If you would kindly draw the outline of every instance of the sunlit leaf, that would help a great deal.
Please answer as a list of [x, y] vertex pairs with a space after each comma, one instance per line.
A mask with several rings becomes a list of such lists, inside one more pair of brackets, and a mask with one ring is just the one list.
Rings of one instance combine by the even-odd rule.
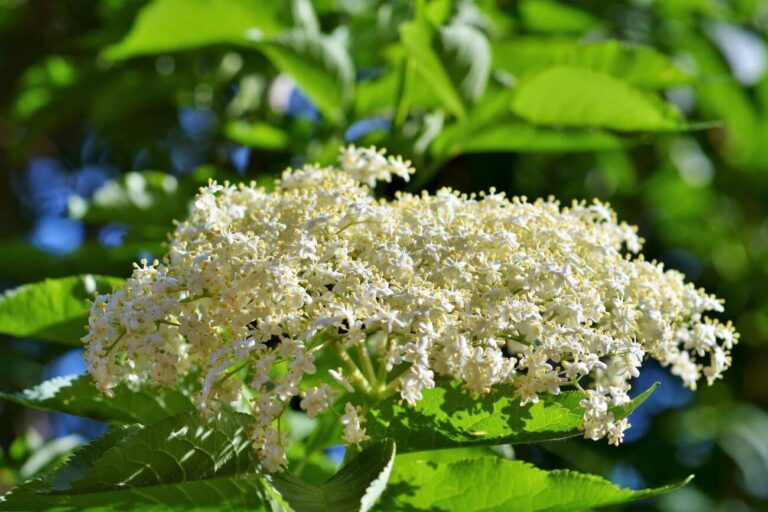
[[398, 457], [387, 489], [382, 499], [380, 510], [397, 510], [461, 512], [485, 511], [548, 512], [575, 512], [604, 506], [628, 503], [670, 492], [686, 484], [691, 478], [679, 483], [662, 487], [637, 491], [619, 487], [600, 477], [569, 471], [544, 471], [524, 462], [491, 456], [433, 461], [428, 454], [416, 454], [412, 456]]
[[113, 59], [124, 59], [141, 55], [172, 52], [219, 44], [244, 44], [249, 36], [269, 37], [276, 34], [282, 28], [276, 17], [277, 3], [265, 0], [155, 0], [140, 10], [133, 27], [125, 38], [105, 51], [107, 57]]
[[521, 77], [552, 66], [561, 65], [586, 68], [612, 75], [636, 86], [646, 88], [663, 88], [685, 84], [691, 82], [691, 77], [670, 59], [653, 48], [614, 40], [585, 43], [569, 39], [515, 38], [492, 43], [494, 68], [502, 69], [516, 76]]
[[[447, 382], [433, 389], [424, 390], [424, 398], [412, 406], [402, 403], [399, 396], [393, 396], [376, 405], [368, 415], [367, 433], [375, 439], [390, 437], [397, 440], [399, 453], [461, 446], [494, 445], [513, 443], [529, 443], [573, 437], [581, 433], [579, 429], [583, 422], [583, 409], [578, 405], [583, 396], [579, 391], [567, 391], [557, 395], [543, 395], [536, 404], [519, 405], [520, 399], [514, 396], [514, 387], [502, 386], [481, 398], [473, 395], [454, 382]], [[650, 395], [655, 386], [648, 389], [624, 408], [615, 409], [614, 414], [618, 418], [628, 415]]]
[[108, 293], [122, 284], [123, 280], [118, 278], [88, 275], [49, 279], [36, 283], [24, 285], [6, 292], [0, 296], [0, 333], [20, 337], [36, 338], [76, 346], [81, 344], [80, 340], [86, 333], [85, 328], [90, 307], [90, 301], [98, 294]]
[[561, 126], [598, 127], [627, 132], [643, 132], [674, 131], [684, 129], [685, 123], [679, 111], [651, 93], [644, 92], [610, 75], [582, 68], [559, 66], [549, 68], [522, 81], [512, 101], [512, 109], [515, 114], [534, 124]]

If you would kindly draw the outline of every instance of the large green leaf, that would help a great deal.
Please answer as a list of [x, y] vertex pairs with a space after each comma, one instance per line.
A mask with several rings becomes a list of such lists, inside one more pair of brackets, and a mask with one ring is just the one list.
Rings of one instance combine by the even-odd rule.
[[512, 109], [515, 114], [534, 124], [580, 127], [595, 127], [627, 132], [643, 132], [674, 131], [684, 129], [685, 123], [679, 111], [651, 93], [644, 92], [619, 79], [607, 74], [587, 69], [564, 66], [556, 66], [545, 70], [522, 81], [512, 101]]
[[81, 345], [80, 339], [86, 334], [85, 328], [90, 307], [89, 301], [97, 294], [107, 293], [124, 283], [122, 279], [102, 276], [84, 275], [55, 279], [49, 279], [37, 283], [24, 285], [5, 292], [0, 298], [0, 333], [20, 337], [31, 337], [71, 345]]
[[44, 382], [37, 386], [18, 393], [0, 393], [1, 398], [34, 408], [70, 414], [107, 422], [148, 424], [179, 413], [194, 410], [194, 405], [190, 397], [177, 390], [155, 389], [145, 385], [133, 390], [122, 384], [113, 389], [114, 394], [111, 398], [101, 394], [95, 386], [91, 377], [87, 375], [79, 376], [57, 377]]
[[585, 43], [568, 39], [517, 38], [494, 42], [492, 46], [494, 68], [502, 69], [520, 77], [556, 65], [563, 65], [590, 69], [612, 75], [636, 86], [646, 88], [663, 88], [675, 86], [691, 82], [691, 77], [667, 57], [653, 48], [614, 40]]
[[282, 28], [276, 17], [278, 4], [269, 0], [155, 0], [139, 11], [136, 21], [128, 34], [123, 40], [107, 49], [105, 53], [109, 59], [123, 59], [141, 55], [171, 52], [218, 44], [241, 44], [246, 42], [248, 35], [256, 34], [267, 37], [276, 34]]
[[428, 84], [429, 89], [438, 97], [445, 108], [458, 117], [466, 116], [467, 104], [475, 101], [484, 94], [490, 70], [490, 46], [484, 35], [472, 27], [456, 24], [444, 27], [439, 30], [435, 29], [425, 17], [418, 18], [400, 26], [401, 40], [408, 58], [414, 65], [421, 78], [421, 84]]
[[407, 457], [397, 457], [390, 481], [382, 499], [379, 510], [414, 510], [470, 512], [476, 511], [553, 512], [580, 511], [610, 505], [622, 504], [644, 499], [666, 493], [685, 485], [688, 481], [657, 488], [636, 491], [619, 487], [600, 477], [569, 471], [543, 471], [521, 461], [509, 460], [492, 456], [469, 458], [451, 461], [423, 459]]
[[0, 510], [45, 510], [53, 508], [64, 510], [186, 510], [190, 509], [231, 510], [267, 510], [280, 501], [269, 488], [260, 474], [247, 433], [247, 427], [252, 420], [249, 416], [226, 412], [210, 420], [201, 419], [197, 413], [184, 413], [143, 428], [128, 427], [116, 433], [111, 432], [77, 455], [67, 464], [51, 475], [16, 488], [0, 505]]
[[[474, 396], [454, 382], [444, 382], [433, 389], [425, 390], [423, 398], [413, 406], [403, 403], [399, 396], [393, 396], [371, 408], [366, 425], [368, 435], [375, 439], [390, 437], [397, 440], [399, 453], [463, 446], [484, 445], [496, 445], [510, 443], [529, 443], [560, 439], [579, 435], [583, 419], [583, 409], [578, 405], [583, 396], [579, 391], [566, 391], [556, 396], [547, 394], [540, 397], [538, 403], [521, 406], [512, 386], [501, 386], [487, 395]], [[656, 386], [652, 386], [625, 407], [613, 410], [617, 418], [626, 416], [646, 399]]]
[[272, 484], [296, 512], [365, 512], [370, 510], [385, 488], [394, 462], [395, 454], [395, 444], [391, 440], [371, 445], [348, 463], [328, 481], [320, 485], [310, 485], [290, 474], [277, 474], [273, 476]]
[[291, 76], [320, 111], [330, 118], [338, 121], [343, 118], [344, 109], [353, 98], [354, 92], [355, 69], [350, 56], [343, 43], [337, 38], [300, 29], [295, 29], [270, 39], [255, 38], [253, 44], [264, 53], [279, 70]]

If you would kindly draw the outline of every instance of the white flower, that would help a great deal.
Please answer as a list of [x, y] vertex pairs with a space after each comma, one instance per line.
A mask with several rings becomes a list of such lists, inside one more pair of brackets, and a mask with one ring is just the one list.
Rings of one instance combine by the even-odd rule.
[[310, 418], [314, 418], [332, 406], [334, 400], [338, 394], [331, 387], [326, 384], [322, 384], [319, 386], [314, 386], [307, 390], [304, 397], [300, 403], [300, 407], [305, 410]]
[[624, 435], [624, 431], [628, 429], [631, 426], [626, 418], [624, 418], [616, 422], [608, 424], [607, 428], [608, 432], [608, 443], [617, 446], [623, 442]]
[[370, 439], [366, 434], [366, 430], [360, 426], [364, 419], [358, 415], [358, 408], [347, 402], [345, 406], [345, 413], [341, 418], [341, 422], [344, 426], [343, 437], [345, 441], [348, 445], [355, 445], [359, 448], [360, 443]]
[[[400, 193], [391, 201], [378, 200], [370, 193], [376, 182], [410, 177], [410, 163], [373, 148], [343, 148], [338, 169], [312, 166], [286, 171], [271, 192], [251, 185], [210, 184], [200, 191], [189, 218], [175, 227], [164, 261], [138, 264], [122, 289], [95, 299], [91, 310], [84, 358], [98, 387], [106, 394], [120, 382], [148, 382], [171, 388], [192, 370], [202, 376], [195, 404], [208, 416], [227, 403], [249, 396], [253, 406], [254, 446], [269, 470], [284, 466], [284, 443], [276, 421], [293, 398], [303, 395], [302, 408], [314, 416], [328, 409], [338, 393], [360, 393], [376, 399], [396, 393], [410, 405], [418, 403], [439, 378], [456, 381], [469, 391], [484, 394], [503, 384], [511, 385], [521, 404], [536, 403], [541, 396], [586, 386], [583, 404], [585, 437], [620, 442], [628, 423], [615, 420], [608, 407], [627, 405], [631, 379], [640, 375], [644, 359], [655, 359], [694, 390], [700, 377], [713, 384], [731, 364], [730, 351], [739, 338], [732, 325], [706, 316], [724, 310], [721, 301], [684, 282], [683, 275], [637, 256], [643, 240], [604, 203], [575, 202], [565, 208], [556, 201], [509, 198], [497, 191], [467, 195], [448, 189], [416, 195]], [[365, 440], [364, 411], [347, 407], [343, 418], [346, 443], [356, 445]], [[308, 380], [321, 356], [337, 358], [339, 367]]]

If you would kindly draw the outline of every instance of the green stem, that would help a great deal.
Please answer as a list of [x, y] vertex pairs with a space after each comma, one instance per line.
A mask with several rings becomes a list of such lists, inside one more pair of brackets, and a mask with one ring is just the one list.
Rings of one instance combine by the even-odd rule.
[[107, 348], [105, 355], [109, 355], [110, 353], [115, 347], [126, 333], [128, 331], [124, 330], [120, 333], [120, 334]]
[[350, 373], [350, 378], [353, 383], [360, 387], [361, 390], [367, 394], [371, 394], [372, 390], [370, 383], [365, 378], [355, 363], [342, 345], [340, 341], [335, 340], [332, 345], [339, 359], [345, 364]]
[[399, 377], [394, 380], [385, 386], [379, 395], [379, 399], [382, 400], [387, 397], [395, 393], [398, 389], [401, 383], [401, 379]]
[[377, 380], [375, 372], [372, 363], [371, 359], [364, 341], [356, 345], [356, 349], [361, 360], [362, 368], [366, 378], [373, 388], [377, 388]]
[[391, 135], [395, 135], [397, 131], [404, 123], [407, 117], [410, 100], [410, 86], [412, 71], [412, 67], [407, 56], [404, 56], [400, 64], [396, 94], [393, 119], [390, 130]]

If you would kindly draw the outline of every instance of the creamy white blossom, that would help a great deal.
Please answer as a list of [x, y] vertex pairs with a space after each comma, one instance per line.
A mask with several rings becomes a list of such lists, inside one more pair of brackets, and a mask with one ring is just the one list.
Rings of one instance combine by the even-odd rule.
[[[445, 188], [433, 195], [400, 193], [392, 201], [376, 200], [370, 192], [377, 180], [408, 179], [411, 164], [377, 150], [350, 147], [342, 150], [339, 169], [313, 166], [286, 171], [271, 192], [253, 185], [212, 184], [200, 190], [189, 218], [177, 225], [162, 263], [141, 264], [120, 291], [96, 298], [91, 311], [85, 358], [97, 385], [107, 394], [118, 382], [152, 382], [169, 387], [194, 369], [202, 375], [196, 405], [209, 415], [223, 404], [251, 396], [254, 447], [269, 471], [285, 466], [285, 438], [278, 419], [295, 396], [310, 417], [332, 410], [342, 418], [345, 442], [355, 445], [365, 441], [365, 409], [344, 400], [346, 393], [367, 395], [371, 403], [397, 392], [406, 403], [415, 405], [439, 378], [453, 379], [472, 392], [487, 393], [501, 384], [510, 385], [521, 404], [536, 403], [543, 394], [558, 394], [564, 389], [583, 389], [584, 436], [619, 444], [629, 423], [615, 418], [610, 409], [627, 404], [631, 381], [647, 358], [655, 359], [693, 389], [703, 376], [712, 384], [730, 364], [730, 350], [739, 338], [732, 326], [706, 316], [723, 310], [720, 300], [684, 282], [683, 275], [636, 255], [642, 244], [633, 227], [619, 222], [607, 204], [576, 202], [565, 208], [553, 199], [530, 202], [493, 191], [469, 196]], [[338, 359], [334, 369], [318, 369], [316, 358], [319, 353], [330, 353]], [[343, 414], [333, 408], [338, 399], [345, 404]]]

